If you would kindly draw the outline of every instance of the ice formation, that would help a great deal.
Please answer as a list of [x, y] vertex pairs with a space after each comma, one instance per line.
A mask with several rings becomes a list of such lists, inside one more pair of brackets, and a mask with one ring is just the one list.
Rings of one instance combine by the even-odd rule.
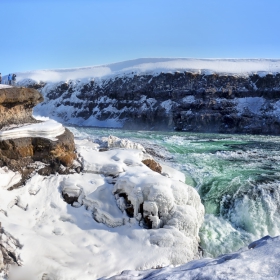
[[183, 174], [168, 167], [164, 176], [154, 172], [141, 162], [146, 157], [141, 146], [127, 142], [130, 150], [118, 145], [100, 153], [100, 145], [86, 139], [76, 140], [76, 146], [83, 172], [69, 175], [52, 175], [47, 177], [36, 174], [22, 188], [7, 191], [8, 182], [19, 180], [18, 174], [2, 168], [0, 175], [2, 183], [0, 189], [0, 216], [3, 228], [24, 246], [18, 251], [23, 267], [11, 266], [9, 278], [13, 280], [34, 279], [96, 279], [100, 277], [116, 275], [125, 269], [146, 269], [165, 266], [170, 264], [177, 265], [199, 257], [198, 246], [198, 231], [203, 219], [204, 209], [195, 190], [178, 180], [183, 178]]
[[137, 220], [143, 219], [144, 226], [148, 228], [159, 228], [161, 227], [165, 229], [172, 228], [176, 228], [187, 236], [191, 237], [195, 236], [199, 241], [198, 230], [203, 220], [204, 210], [203, 206], [201, 204], [199, 196], [193, 188], [182, 183], [156, 174], [152, 176], [148, 173], [146, 174], [136, 175], [131, 172], [127, 171], [116, 183], [113, 190], [119, 205], [122, 205], [120, 209], [127, 209], [128, 216], [129, 215]]
[[53, 120], [48, 120], [46, 121], [34, 124], [29, 124], [25, 125], [17, 126], [13, 128], [0, 131], [0, 140], [14, 139], [26, 137], [40, 137], [47, 138], [54, 141], [56, 140], [56, 136], [58, 136], [64, 133], [65, 129], [61, 124]]
[[134, 149], [140, 150], [144, 152], [146, 152], [145, 151], [144, 147], [140, 144], [133, 142], [127, 139], [121, 139], [117, 137], [110, 135], [108, 138], [107, 143], [108, 141], [108, 148], [111, 149], [117, 148]]

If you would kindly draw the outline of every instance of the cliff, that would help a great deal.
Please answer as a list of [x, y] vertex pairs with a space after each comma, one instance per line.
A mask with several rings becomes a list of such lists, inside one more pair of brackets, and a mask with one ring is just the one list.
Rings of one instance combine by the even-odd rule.
[[222, 74], [208, 74], [185, 72], [175, 72], [173, 73], [161, 73], [157, 75], [141, 74], [117, 76], [101, 79], [92, 79], [86, 82], [72, 79], [68, 82], [48, 83], [35, 83], [30, 81], [28, 86], [38, 88], [46, 100], [35, 108], [40, 115], [50, 116], [64, 122], [88, 126], [122, 127], [128, 129], [169, 130], [225, 133], [280, 134], [280, 104], [279, 100], [280, 92], [280, 74], [258, 74], [244, 75]]
[[20, 186], [29, 178], [34, 171], [38, 171], [41, 174], [48, 175], [55, 172], [64, 173], [68, 173], [72, 166], [73, 161], [76, 157], [75, 150], [74, 138], [71, 132], [60, 124], [53, 121], [41, 122], [32, 117], [32, 110], [34, 106], [43, 100], [42, 95], [34, 89], [10, 87], [8, 88], [0, 89], [0, 110], [1, 114], [0, 127], [0, 167], [6, 166], [10, 169], [19, 173], [21, 179], [16, 182], [10, 189]]

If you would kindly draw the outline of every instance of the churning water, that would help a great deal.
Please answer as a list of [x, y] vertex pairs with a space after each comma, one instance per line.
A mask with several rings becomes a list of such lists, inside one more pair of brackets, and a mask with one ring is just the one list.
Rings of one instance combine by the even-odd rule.
[[267, 235], [275, 236], [280, 234], [280, 137], [268, 136], [236, 135], [205, 134], [191, 133], [161, 132], [134, 131], [107, 129], [83, 128], [70, 128], [77, 137], [94, 138], [112, 135], [122, 138], [127, 138], [135, 142], [141, 143], [145, 148], [165, 160], [169, 164], [185, 173], [186, 177], [186, 183], [196, 188], [200, 195], [206, 211], [205, 221], [200, 231], [201, 242], [205, 256], [215, 256], [233, 251], [245, 246], [252, 241]]

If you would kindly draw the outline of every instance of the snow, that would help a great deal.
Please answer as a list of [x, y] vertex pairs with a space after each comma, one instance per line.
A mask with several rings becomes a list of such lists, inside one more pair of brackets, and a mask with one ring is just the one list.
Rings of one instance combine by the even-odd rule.
[[94, 116], [90, 116], [89, 118], [85, 120], [81, 118], [73, 118], [69, 119], [69, 121], [70, 123], [84, 126], [103, 127], [108, 127], [108, 128], [112, 127], [116, 128], [120, 128], [123, 126], [122, 122], [117, 119], [107, 119], [103, 121], [99, 120]]
[[192, 95], [185, 97], [181, 100], [185, 103], [194, 103], [195, 101], [195, 97]]
[[143, 146], [141, 144], [135, 143], [127, 139], [121, 139], [114, 136], [110, 135], [107, 140], [108, 149], [109, 148], [118, 148], [133, 149], [140, 150], [143, 152], [145, 152], [145, 150]]
[[211, 280], [222, 279], [229, 279], [233, 280], [242, 279], [254, 279], [258, 280], [265, 279], [279, 279], [280, 273], [279, 263], [280, 245], [280, 236], [272, 238], [267, 236], [250, 244], [247, 248], [240, 249], [239, 251], [229, 254], [223, 255], [215, 259], [207, 258], [190, 262], [181, 266], [175, 268], [171, 266], [161, 269], [142, 271], [124, 271], [121, 275], [109, 278], [113, 280], [142, 280], [140, 279], [174, 280], [185, 279], [183, 280], [202, 279], [207, 279]]
[[179, 181], [184, 182], [185, 182], [185, 174], [173, 168], [172, 168], [169, 166], [162, 163], [160, 163], [160, 164], [162, 168], [162, 175], [166, 176], [167, 177], [172, 178]]
[[159, 105], [165, 109], [166, 113], [169, 113], [171, 111], [173, 103], [174, 104], [176, 104], [176, 102], [172, 101], [169, 99], [167, 100], [162, 102], [162, 103]]
[[[15, 253], [19, 257], [24, 266], [11, 268], [9, 279], [13, 280], [34, 279], [97, 279], [101, 277], [109, 277], [120, 273], [125, 269], [140, 270], [171, 265], [177, 265], [198, 258], [198, 229], [202, 222], [204, 214], [204, 209], [197, 193], [193, 188], [178, 181], [177, 177], [182, 179], [180, 173], [167, 168], [171, 179], [154, 172], [140, 161], [145, 157], [143, 147], [127, 141], [122, 142], [112, 136], [103, 141], [113, 140], [114, 145], [107, 151], [99, 152], [99, 145], [87, 139], [76, 140], [77, 151], [84, 168], [84, 172], [79, 174], [63, 175], [53, 175], [46, 177], [36, 174], [23, 187], [10, 191], [6, 191], [8, 186], [20, 180], [20, 175], [5, 168], [0, 169], [0, 217], [3, 228], [22, 244], [23, 248], [17, 248]], [[124, 188], [135, 207], [134, 216], [128, 216], [125, 210], [129, 206], [121, 194]], [[140, 205], [143, 201], [143, 215], [152, 222], [152, 229], [146, 229], [137, 211]], [[77, 199], [72, 206], [62, 199], [64, 194]], [[33, 128], [40, 131], [37, 123]]]
[[38, 137], [47, 138], [51, 140], [56, 141], [56, 136], [58, 136], [64, 133], [65, 129], [61, 124], [53, 120], [46, 120], [46, 121], [38, 123], [19, 126], [13, 128], [0, 131], [0, 140], [15, 139], [25, 137]]
[[14, 172], [10, 170], [6, 167], [2, 167], [4, 168], [0, 168], [0, 179], [1, 177], [0, 184], [0, 188], [4, 188], [7, 189], [11, 186], [12, 186], [17, 183], [21, 180], [21, 176], [18, 172]]
[[13, 87], [8, 85], [2, 84], [0, 84], [0, 89], [8, 88], [12, 88]]
[[46, 70], [41, 70], [17, 73], [17, 82], [20, 82], [26, 79], [30, 79], [38, 82], [42, 81], [47, 82], [54, 82], [81, 79], [102, 78], [119, 75], [154, 74], [165, 72], [188, 71], [198, 73], [206, 74], [206, 75], [215, 73], [245, 75], [257, 73], [263, 76], [269, 73], [280, 73], [280, 60], [274, 59], [204, 59], [182, 58], [142, 58], [133, 60], [98, 66], [68, 69]]
[[242, 98], [235, 98], [235, 101], [237, 105], [236, 108], [240, 114], [244, 113], [246, 109], [247, 110], [254, 114], [260, 114], [261, 109], [262, 107], [265, 103], [265, 99], [261, 97], [246, 97]]

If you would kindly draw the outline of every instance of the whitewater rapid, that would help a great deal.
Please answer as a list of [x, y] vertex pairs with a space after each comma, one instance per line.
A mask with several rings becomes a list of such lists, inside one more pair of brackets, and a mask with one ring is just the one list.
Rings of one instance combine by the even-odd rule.
[[279, 217], [280, 205], [280, 137], [245, 135], [227, 135], [188, 133], [132, 131], [112, 129], [103, 129], [70, 127], [71, 131], [79, 138], [97, 139], [110, 134], [122, 138], [127, 138], [140, 143], [159, 160], [168, 164], [183, 172], [186, 176], [186, 183], [197, 189], [201, 196], [206, 212], [205, 221], [200, 231], [201, 245], [204, 251], [204, 256], [216, 257], [218, 255], [235, 251], [253, 241], [267, 235], [275, 236], [280, 234], [280, 221]]

